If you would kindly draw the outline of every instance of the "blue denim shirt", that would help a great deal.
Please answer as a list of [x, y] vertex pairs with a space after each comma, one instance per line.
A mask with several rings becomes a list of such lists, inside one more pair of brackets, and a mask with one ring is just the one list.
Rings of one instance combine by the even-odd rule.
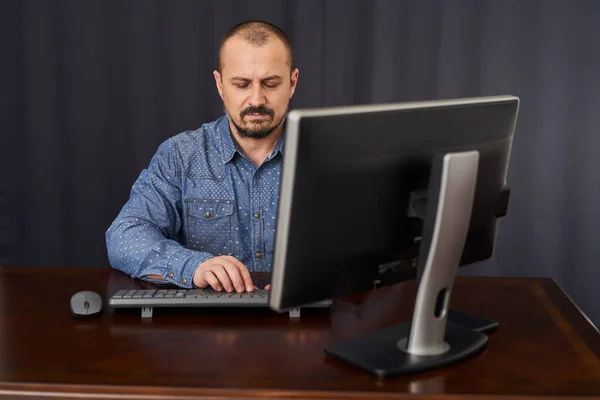
[[283, 136], [273, 151], [259, 167], [246, 157], [231, 136], [227, 117], [223, 116], [214, 122], [206, 124], [197, 130], [180, 133], [162, 143], [147, 168], [143, 170], [133, 186], [129, 199], [107, 231], [106, 239], [109, 261], [113, 267], [134, 277], [154, 281], [144, 276], [151, 274], [161, 275], [167, 283], [172, 283], [184, 288], [192, 288], [193, 273], [201, 263], [214, 256], [231, 255], [237, 258], [251, 271], [270, 271], [272, 267], [276, 216], [278, 204], [283, 145]]

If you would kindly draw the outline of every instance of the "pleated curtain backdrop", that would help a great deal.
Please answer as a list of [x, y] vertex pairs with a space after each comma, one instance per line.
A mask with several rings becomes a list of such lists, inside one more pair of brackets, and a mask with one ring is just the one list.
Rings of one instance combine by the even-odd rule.
[[501, 221], [494, 259], [462, 270], [465, 274], [555, 277], [596, 324], [600, 323], [599, 266], [600, 172], [600, 33], [600, 2], [593, 0], [265, 0], [261, 1], [207, 0], [59, 0], [53, 1], [11, 0], [0, 2], [2, 116], [0, 176], [0, 263], [12, 265], [108, 266], [103, 234], [128, 197], [131, 186], [161, 142], [183, 130], [193, 129], [222, 115], [222, 105], [212, 77], [220, 37], [235, 23], [256, 18], [276, 23], [288, 33], [295, 49], [300, 78], [292, 108], [408, 101], [513, 93], [522, 99], [509, 173], [512, 194], [508, 215]]

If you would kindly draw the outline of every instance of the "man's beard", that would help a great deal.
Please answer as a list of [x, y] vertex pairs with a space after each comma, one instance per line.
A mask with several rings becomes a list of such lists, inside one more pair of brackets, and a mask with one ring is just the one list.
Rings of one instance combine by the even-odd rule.
[[[225, 113], [227, 114], [229, 120], [235, 127], [239, 135], [244, 138], [259, 139], [263, 139], [267, 137], [282, 124], [287, 113], [287, 110], [278, 122], [272, 126], [257, 130], [252, 130], [243, 128], [236, 123], [224, 106]], [[274, 111], [262, 105], [258, 107], [249, 107], [243, 110], [240, 114], [241, 121], [247, 115], [254, 114], [266, 115], [274, 118]]]

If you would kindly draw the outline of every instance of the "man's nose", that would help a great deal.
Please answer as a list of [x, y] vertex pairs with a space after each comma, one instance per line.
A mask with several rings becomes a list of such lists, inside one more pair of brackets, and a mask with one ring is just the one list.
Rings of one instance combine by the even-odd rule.
[[253, 85], [251, 91], [250, 97], [249, 99], [250, 105], [256, 107], [265, 104], [265, 98], [263, 90], [261, 86], [262, 85]]

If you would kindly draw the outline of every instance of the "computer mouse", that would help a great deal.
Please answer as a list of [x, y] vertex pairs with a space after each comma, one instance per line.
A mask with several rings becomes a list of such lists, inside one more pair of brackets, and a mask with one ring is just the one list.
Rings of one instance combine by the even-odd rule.
[[70, 309], [73, 316], [81, 318], [89, 317], [93, 317], [99, 315], [102, 310], [102, 300], [100, 296], [96, 293], [92, 291], [81, 291], [72, 295], [70, 302]]

